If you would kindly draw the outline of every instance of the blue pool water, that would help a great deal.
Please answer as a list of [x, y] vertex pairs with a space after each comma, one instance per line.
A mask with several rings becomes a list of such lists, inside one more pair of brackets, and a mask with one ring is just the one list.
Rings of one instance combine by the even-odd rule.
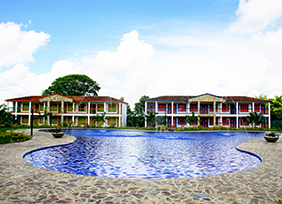
[[242, 142], [253, 139], [259, 139], [263, 138], [263, 133], [237, 132], [191, 132], [187, 133], [179, 132], [163, 132], [159, 133], [155, 132], [108, 130], [74, 129], [69, 129], [67, 133], [76, 137], [76, 141], [71, 144], [41, 149], [28, 153], [23, 157], [27, 162], [40, 167], [57, 171], [69, 173], [103, 177], [124, 178], [136, 178], [147, 179], [156, 178], [160, 179], [169, 178], [192, 177], [213, 175], [240, 171], [252, 168], [258, 166], [261, 162], [260, 158], [251, 154], [237, 150], [235, 147]]

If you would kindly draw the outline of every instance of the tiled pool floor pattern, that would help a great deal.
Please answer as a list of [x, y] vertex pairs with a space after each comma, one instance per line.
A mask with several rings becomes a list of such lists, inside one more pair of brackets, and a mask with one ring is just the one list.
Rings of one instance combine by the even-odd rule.
[[28, 163], [44, 168], [67, 173], [114, 178], [157, 179], [179, 178], [205, 176], [236, 172], [252, 168], [261, 164], [261, 160], [255, 156], [236, 150], [235, 147], [244, 141], [252, 139], [262, 139], [264, 133], [256, 133], [250, 132], [247, 134], [243, 132], [185, 132], [164, 132], [130, 131], [90, 129], [71, 129], [67, 133], [76, 137], [76, 141], [72, 144], [42, 149], [28, 153], [24, 158]]
[[259, 156], [263, 160], [262, 164], [255, 168], [240, 172], [203, 177], [189, 178], [165, 179], [123, 179], [95, 177], [63, 173], [45, 169], [28, 164], [22, 157], [26, 152], [43, 147], [69, 143], [75, 141], [74, 137], [66, 135], [60, 139], [56, 139], [49, 133], [35, 131], [33, 140], [20, 143], [0, 145], [0, 203], [110, 203], [214, 203], [218, 204], [223, 203], [232, 203], [235, 201], [239, 204], [253, 203], [262, 203], [269, 204], [282, 199], [282, 138], [275, 143], [267, 143], [262, 139], [245, 142], [236, 147], [242, 150], [249, 151]]

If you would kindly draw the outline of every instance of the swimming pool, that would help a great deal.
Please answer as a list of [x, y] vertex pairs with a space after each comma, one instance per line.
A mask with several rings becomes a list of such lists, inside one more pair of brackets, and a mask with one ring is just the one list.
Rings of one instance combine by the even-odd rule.
[[44, 168], [67, 173], [104, 177], [150, 179], [155, 178], [159, 179], [204, 176], [228, 173], [249, 169], [258, 166], [261, 162], [260, 158], [251, 154], [237, 150], [235, 147], [242, 142], [249, 140], [263, 138], [263, 133], [241, 132], [172, 132], [153, 132], [131, 131], [109, 130], [77, 129], [69, 129], [67, 134], [75, 136], [77, 138], [75, 142], [67, 145], [45, 148], [33, 151], [26, 154], [23, 158], [29, 163]]

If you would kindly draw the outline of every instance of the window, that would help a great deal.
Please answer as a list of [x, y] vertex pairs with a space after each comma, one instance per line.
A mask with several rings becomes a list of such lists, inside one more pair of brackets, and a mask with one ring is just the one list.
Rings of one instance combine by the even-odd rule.
[[158, 111], [166, 111], [166, 104], [158, 104]]
[[185, 118], [178, 118], [178, 125], [186, 125]]
[[57, 104], [51, 104], [50, 107], [50, 111], [57, 111]]
[[246, 125], [247, 123], [247, 118], [241, 118], [240, 121], [241, 126], [242, 125]]
[[223, 125], [229, 125], [229, 121], [228, 118], [222, 118], [222, 121]]
[[29, 104], [27, 103], [28, 104], [24, 103], [23, 106], [23, 111], [29, 111]]
[[245, 105], [240, 105], [240, 111], [243, 112], [248, 112], [248, 104], [243, 104]]
[[115, 105], [110, 105], [109, 103], [108, 108], [108, 112], [116, 112], [116, 105], [114, 104]]
[[79, 117], [78, 119], [78, 123], [81, 124], [86, 124], [86, 118], [82, 117]]
[[80, 104], [79, 107], [79, 112], [85, 112], [86, 111], [85, 108], [85, 104]]
[[214, 118], [210, 118], [210, 125], [214, 125]]
[[98, 112], [104, 112], [104, 104], [98, 104]]
[[227, 104], [222, 104], [222, 112], [229, 112], [229, 105]]
[[259, 112], [260, 110], [260, 106], [258, 105], [256, 105], [254, 106], [255, 112]]
[[108, 118], [108, 125], [114, 125], [112, 124], [116, 125], [116, 118]]
[[197, 104], [190, 104], [190, 112], [197, 112], [198, 110]]
[[178, 107], [178, 111], [183, 112], [187, 111], [186, 110], [186, 104], [179, 104]]
[[28, 116], [22, 116], [22, 123], [23, 123], [27, 124], [28, 122]]

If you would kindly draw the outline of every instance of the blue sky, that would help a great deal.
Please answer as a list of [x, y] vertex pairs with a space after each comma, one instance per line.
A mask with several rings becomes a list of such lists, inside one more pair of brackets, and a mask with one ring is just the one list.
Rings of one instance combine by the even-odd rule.
[[[221, 95], [256, 95], [263, 94], [271, 96], [282, 94], [278, 83], [273, 81], [268, 88], [261, 82], [266, 77], [277, 77], [281, 63], [280, 57], [282, 47], [281, 38], [281, 26], [282, 6], [279, 0], [252, 0], [246, 1], [224, 0], [152, 1], [76, 1], [72, 0], [64, 1], [37, 1], [33, 0], [25, 1], [6, 1], [0, 0], [0, 22], [2, 29], [0, 33], [2, 40], [2, 53], [7, 53], [6, 49], [10, 50], [6, 57], [0, 58], [1, 100], [26, 95], [40, 95], [42, 90], [56, 78], [68, 74], [76, 73], [87, 74], [101, 85], [100, 95], [110, 95], [118, 98], [122, 96], [131, 104], [137, 101], [143, 95], [154, 97], [160, 95], [188, 95], [208, 93]], [[16, 48], [24, 42], [25, 48], [20, 51]], [[13, 73], [17, 73], [16, 81], [11, 77]], [[23, 36], [29, 36], [27, 41]]]
[[138, 30], [140, 37], [150, 35], [163, 35], [166, 33], [181, 32], [184, 27], [191, 26], [191, 30], [195, 27], [199, 27], [203, 24], [215, 25], [216, 26], [221, 24], [228, 25], [235, 16], [235, 12], [238, 5], [238, 1], [198, 1], [194, 0], [186, 1], [119, 1], [48, 1], [22, 1], [1, 1], [0, 13], [2, 22], [12, 22], [27, 25], [24, 30], [33, 30], [37, 32], [41, 31], [51, 35], [50, 41], [44, 50], [40, 50], [34, 54], [35, 61], [29, 65], [31, 71], [38, 74], [47, 71], [57, 60], [74, 57], [75, 53], [82, 53], [86, 55], [95, 55], [101, 50], [115, 50], [118, 45], [120, 40], [124, 33], [134, 30]]

